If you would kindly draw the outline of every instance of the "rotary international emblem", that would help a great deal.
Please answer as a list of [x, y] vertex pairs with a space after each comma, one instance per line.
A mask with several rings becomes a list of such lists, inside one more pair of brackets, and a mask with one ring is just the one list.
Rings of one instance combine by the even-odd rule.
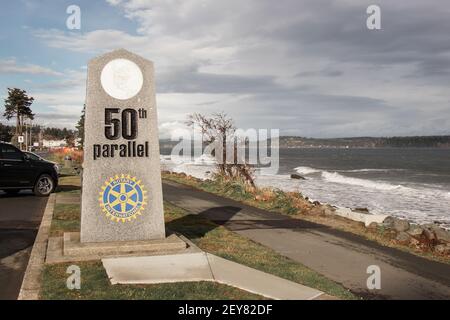
[[112, 220], [118, 222], [123, 222], [130, 221], [137, 218], [138, 215], [141, 215], [147, 200], [146, 192], [140, 180], [137, 180], [136, 177], [132, 177], [129, 175], [122, 174], [109, 178], [102, 187], [102, 191], [100, 193], [99, 201], [103, 212]]

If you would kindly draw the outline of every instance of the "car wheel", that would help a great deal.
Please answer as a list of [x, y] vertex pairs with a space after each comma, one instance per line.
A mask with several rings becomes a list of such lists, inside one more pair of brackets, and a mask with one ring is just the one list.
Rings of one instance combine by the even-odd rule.
[[37, 196], [45, 197], [50, 195], [54, 188], [54, 182], [53, 178], [49, 175], [45, 174], [42, 174], [38, 179], [34, 187], [34, 194]]

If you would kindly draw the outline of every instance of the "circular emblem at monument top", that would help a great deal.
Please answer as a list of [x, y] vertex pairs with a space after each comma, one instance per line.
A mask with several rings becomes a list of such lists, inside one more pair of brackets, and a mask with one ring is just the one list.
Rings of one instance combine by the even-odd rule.
[[99, 202], [103, 212], [112, 220], [118, 222], [123, 222], [130, 221], [137, 218], [137, 216], [142, 214], [142, 211], [147, 203], [146, 191], [140, 181], [130, 175], [120, 174], [122, 175], [117, 175], [108, 179], [102, 187], [102, 191], [100, 193]]
[[101, 84], [106, 93], [115, 99], [124, 100], [130, 99], [139, 93], [143, 85], [143, 75], [141, 70], [137, 64], [127, 59], [114, 59], [105, 65], [101, 73]]

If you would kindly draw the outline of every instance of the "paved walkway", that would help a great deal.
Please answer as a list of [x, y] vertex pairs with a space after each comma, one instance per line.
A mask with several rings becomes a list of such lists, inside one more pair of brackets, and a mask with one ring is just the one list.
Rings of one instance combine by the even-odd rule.
[[[288, 217], [256, 208], [228, 199], [171, 182], [165, 181], [163, 185], [164, 199], [195, 214], [201, 215], [219, 224], [224, 225], [231, 230], [273, 249], [281, 254], [301, 263], [350, 289], [355, 293], [367, 298], [386, 299], [450, 299], [450, 265], [431, 261], [399, 250], [382, 246], [352, 234], [332, 229], [328, 227]], [[381, 270], [381, 290], [368, 290], [366, 283], [369, 276], [366, 272], [370, 265], [378, 265]]]

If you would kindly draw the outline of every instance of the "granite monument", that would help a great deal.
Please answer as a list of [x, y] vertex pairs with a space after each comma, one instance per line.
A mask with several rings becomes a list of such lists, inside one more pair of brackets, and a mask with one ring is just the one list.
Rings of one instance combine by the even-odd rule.
[[124, 49], [120, 49], [95, 58], [88, 63], [88, 71], [86, 101], [85, 136], [82, 193], [81, 233], [80, 238], [82, 243], [97, 242], [155, 240], [165, 239], [165, 234], [159, 152], [159, 146], [155, 92], [154, 70], [153, 63]]

